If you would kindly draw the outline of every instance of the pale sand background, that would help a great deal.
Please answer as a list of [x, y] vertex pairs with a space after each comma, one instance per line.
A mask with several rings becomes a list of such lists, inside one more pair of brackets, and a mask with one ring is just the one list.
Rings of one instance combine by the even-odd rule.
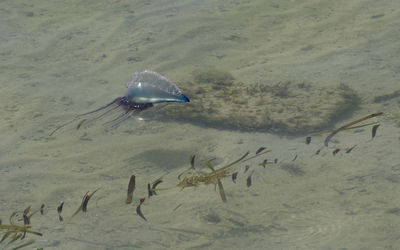
[[[250, 84], [258, 82], [275, 83], [280, 81], [309, 82], [330, 87], [344, 82], [359, 92], [363, 102], [360, 110], [347, 120], [339, 122], [336, 126], [373, 112], [400, 113], [398, 97], [382, 103], [373, 103], [373, 97], [399, 90], [400, 70], [400, 1], [319, 1], [211, 1], [186, 0], [172, 1], [10, 1], [0, 1], [0, 218], [6, 223], [11, 213], [31, 205], [36, 208], [45, 203], [48, 209], [44, 216], [35, 215], [32, 219], [34, 229], [43, 233], [43, 237], [28, 237], [37, 239], [35, 247], [67, 249], [161, 249], [165, 248], [256, 249], [400, 249], [400, 197], [399, 125], [394, 121], [384, 122], [379, 129], [377, 137], [371, 142], [369, 129], [359, 133], [349, 132], [337, 135], [329, 147], [318, 156], [311, 157], [322, 144], [324, 137], [315, 137], [309, 146], [304, 145], [304, 137], [286, 138], [264, 133], [245, 133], [202, 128], [187, 124], [128, 121], [116, 130], [105, 132], [101, 125], [77, 131], [73, 129], [62, 131], [52, 138], [47, 136], [53, 127], [77, 115], [105, 104], [124, 93], [125, 83], [136, 70], [149, 69], [160, 72], [175, 82], [190, 80], [192, 71], [199, 67], [213, 67], [231, 72], [239, 81]], [[145, 202], [142, 209], [149, 222], [137, 217], [134, 205], [124, 205], [127, 183], [131, 174], [138, 176], [135, 200], [146, 195], [146, 183], [170, 171], [165, 180], [165, 186], [176, 184], [176, 175], [188, 166], [188, 157], [192, 154], [225, 162], [235, 159], [248, 150], [254, 151], [263, 145], [273, 150], [269, 157], [288, 163], [297, 154], [296, 164], [306, 173], [295, 176], [279, 166], [256, 167], [261, 158], [253, 162], [253, 186], [246, 188], [246, 175], [240, 175], [235, 185], [229, 179], [223, 180], [229, 203], [223, 204], [211, 185], [193, 189], [165, 191]], [[78, 206], [85, 192], [101, 187], [89, 203], [88, 213], [69, 218]], [[63, 214], [65, 223], [58, 222], [56, 208], [61, 201], [65, 202]], [[348, 155], [343, 150], [355, 144], [356, 148]], [[334, 158], [330, 152], [337, 147], [342, 149]]]

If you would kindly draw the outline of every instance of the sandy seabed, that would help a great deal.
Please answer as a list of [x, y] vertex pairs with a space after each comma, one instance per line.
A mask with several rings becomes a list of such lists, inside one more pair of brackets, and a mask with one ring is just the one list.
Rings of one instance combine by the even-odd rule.
[[[314, 136], [310, 145], [304, 143], [305, 136], [293, 137], [257, 132], [221, 130], [186, 123], [128, 120], [115, 129], [104, 129], [100, 122], [79, 130], [72, 125], [50, 137], [49, 133], [57, 126], [79, 114], [106, 104], [124, 93], [125, 84], [135, 71], [146, 69], [157, 71], [177, 83], [192, 80], [192, 72], [199, 68], [215, 68], [229, 72], [239, 81], [247, 84], [287, 82], [309, 82], [324, 87], [346, 84], [359, 93], [362, 105], [350, 116], [338, 121], [332, 128], [377, 111], [398, 115], [400, 98], [392, 94], [399, 90], [400, 70], [400, 2], [395, 0], [373, 1], [356, 0], [352, 1], [288, 1], [199, 1], [195, 0], [165, 1], [10, 1], [0, 2], [0, 217], [5, 225], [13, 211], [22, 211], [29, 205], [35, 210], [45, 203], [44, 215], [36, 214], [31, 219], [33, 230], [41, 232], [43, 237], [28, 235], [28, 239], [35, 239], [34, 247], [48, 249], [198, 249], [400, 249], [400, 198], [399, 120], [383, 120], [376, 137], [371, 141], [370, 129], [348, 131], [336, 135], [328, 147], [314, 155], [323, 145], [324, 136]], [[222, 165], [236, 159], [249, 150], [253, 153], [261, 146], [273, 150], [264, 157], [279, 161], [264, 168], [258, 165], [265, 158], [261, 157], [249, 162], [253, 185], [246, 187], [247, 176], [240, 165], [237, 184], [228, 178], [222, 179], [229, 202], [223, 203], [212, 185], [162, 191], [144, 202], [142, 209], [147, 221], [136, 215], [139, 198], [147, 196], [146, 184], [165, 174], [161, 187], [177, 185], [176, 176], [188, 167], [190, 154], [207, 159], [216, 158], [215, 163]], [[88, 204], [88, 211], [71, 218], [85, 193], [98, 189]], [[136, 187], [133, 204], [125, 205], [127, 184], [132, 173], [136, 175]], [[62, 214], [64, 222], [58, 220], [57, 207], [61, 202], [65, 202]], [[342, 150], [336, 155], [331, 154], [336, 147]], [[345, 153], [345, 149], [355, 146], [351, 153]]]

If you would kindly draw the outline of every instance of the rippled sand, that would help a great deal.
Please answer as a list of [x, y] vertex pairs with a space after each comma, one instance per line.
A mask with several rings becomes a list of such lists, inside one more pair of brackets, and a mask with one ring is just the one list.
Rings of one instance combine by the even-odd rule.
[[[21, 211], [31, 204], [33, 210], [45, 204], [45, 214], [32, 216], [32, 229], [43, 233], [42, 237], [29, 235], [27, 239], [35, 239], [34, 247], [69, 249], [165, 249], [221, 248], [247, 249], [400, 249], [399, 232], [400, 201], [398, 195], [400, 180], [398, 120], [385, 120], [372, 141], [370, 129], [340, 133], [334, 137], [329, 148], [323, 148], [319, 156], [314, 153], [323, 146], [324, 136], [314, 136], [311, 145], [304, 145], [304, 137], [285, 137], [271, 134], [221, 130], [171, 122], [128, 120], [117, 129], [105, 130], [100, 123], [78, 130], [72, 125], [51, 137], [47, 136], [54, 128], [78, 114], [97, 108], [124, 94], [125, 84], [136, 70], [148, 69], [160, 72], [176, 83], [192, 81], [192, 71], [206, 66], [230, 72], [238, 81], [248, 84], [287, 82], [309, 82], [324, 87], [345, 83], [358, 92], [362, 100], [361, 106], [352, 116], [331, 125], [336, 127], [373, 112], [399, 114], [399, 97], [374, 99], [398, 91], [399, 74], [400, 4], [396, 1], [260, 1], [138, 1], [13, 1], [0, 2], [0, 217], [4, 225], [15, 210]], [[228, 202], [224, 204], [212, 185], [162, 191], [144, 202], [142, 210], [147, 222], [135, 214], [139, 198], [147, 196], [147, 184], [168, 173], [160, 187], [177, 185], [177, 175], [188, 167], [191, 154], [223, 164], [236, 159], [248, 150], [254, 153], [261, 145], [273, 150], [265, 157], [271, 160], [277, 158], [279, 163], [260, 167], [263, 156], [249, 163], [252, 173], [252, 187], [245, 186], [248, 173], [244, 174], [241, 165], [236, 185], [228, 178], [223, 180]], [[86, 192], [100, 188], [88, 203], [88, 212], [71, 218]], [[132, 173], [136, 175], [136, 187], [133, 205], [125, 205], [127, 184]], [[61, 202], [65, 202], [63, 212], [64, 222], [59, 222], [56, 209]], [[355, 145], [353, 151], [347, 155], [344, 150]], [[334, 156], [332, 152], [336, 147], [342, 150]]]

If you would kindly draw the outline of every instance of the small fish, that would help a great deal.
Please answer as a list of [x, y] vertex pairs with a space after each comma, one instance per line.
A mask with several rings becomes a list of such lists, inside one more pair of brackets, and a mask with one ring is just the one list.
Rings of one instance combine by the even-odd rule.
[[263, 162], [258, 165], [263, 166], [263, 168], [265, 168], [268, 162], [267, 158], [266, 160], [265, 158]]
[[142, 198], [141, 197], [140, 202], [136, 209], [137, 214], [146, 221], [148, 220], [144, 217], [144, 216], [141, 210], [141, 206], [145, 200], [145, 198]]
[[346, 151], [344, 152], [349, 153], [358, 145], [355, 145], [353, 147], [346, 149]]
[[42, 216], [44, 214], [44, 210], [45, 204], [42, 204], [40, 208], [40, 212]]
[[377, 130], [380, 125], [381, 124], [377, 124], [373, 126], [372, 131], [372, 140], [376, 135]]
[[149, 198], [154, 195], [154, 194], [151, 188], [151, 184], [149, 182], [147, 186], [148, 190], [148, 198]]
[[190, 158], [190, 164], [192, 169], [196, 168], [194, 166], [195, 155], [191, 155]]
[[125, 203], [128, 204], [132, 203], [133, 193], [135, 189], [135, 175], [132, 175], [131, 177], [128, 185], [127, 196]]
[[87, 210], [87, 206], [90, 199], [100, 188], [98, 188], [89, 195], [88, 196], [89, 191], [85, 194], [82, 200], [82, 202], [78, 209], [75, 212], [72, 216], [72, 217], [79, 213], [79, 211], [86, 212]]
[[[31, 206], [28, 206], [23, 212], [23, 217], [24, 225], [30, 225], [30, 220], [28, 216], [27, 216], [30, 210]], [[25, 237], [25, 233], [24, 236], [22, 237]]]
[[305, 142], [307, 146], [308, 145], [311, 143], [311, 136], [309, 136], [307, 137], [306, 138]]
[[152, 188], [153, 194], [156, 195], [156, 191], [155, 193], [156, 188], [159, 184], [163, 182], [162, 179], [157, 179], [154, 183], [153, 181]]
[[321, 149], [318, 149], [315, 154], [315, 155], [319, 155], [319, 154], [321, 151]]
[[23, 215], [24, 225], [30, 225], [31, 224], [29, 219], [27, 215], [24, 213]]
[[62, 210], [63, 208], [64, 202], [63, 202], [57, 207], [57, 211], [59, 216], [59, 221], [63, 221], [63, 219], [61, 215]]
[[31, 206], [29, 206], [24, 210], [23, 214], [26, 215], [29, 213]]
[[91, 196], [86, 195], [88, 196], [85, 196], [85, 197], [82, 204], [82, 212], [86, 212], [87, 210], [87, 205], [89, 201], [90, 197]]
[[335, 149], [332, 153], [334, 156], [341, 150], [339, 149]]
[[267, 148], [263, 147], [260, 147], [256, 152], [255, 155], [256, 153], [256, 155], [260, 153]]
[[236, 183], [236, 179], [237, 179], [238, 172], [236, 172], [232, 174], [232, 180], [235, 184]]
[[247, 187], [250, 187], [252, 184], [252, 179], [251, 179], [253, 172], [254, 174], [254, 169], [252, 172], [248, 177], [246, 183]]
[[150, 196], [157, 195], [156, 190], [155, 192], [157, 185], [158, 185], [163, 182], [161, 178], [163, 177], [161, 177], [159, 178], [152, 183], [153, 184], [148, 183], [148, 198], [150, 198]]
[[245, 173], [249, 170], [250, 166], [248, 165], [246, 165], [245, 168], [244, 173]]
[[82, 212], [86, 212], [87, 210], [87, 205], [90, 199], [99, 189], [100, 188], [98, 188], [89, 195], [86, 195], [84, 198], [82, 205]]
[[252, 175], [249, 175], [246, 182], [247, 187], [250, 187], [252, 184], [252, 180], [251, 179]]

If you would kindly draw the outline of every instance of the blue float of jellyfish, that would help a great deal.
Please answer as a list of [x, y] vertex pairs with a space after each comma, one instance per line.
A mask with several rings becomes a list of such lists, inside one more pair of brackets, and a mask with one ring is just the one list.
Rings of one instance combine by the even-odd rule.
[[[100, 115], [90, 119], [91, 122], [107, 115], [112, 114], [119, 110], [116, 117], [105, 123], [106, 124], [110, 124], [116, 126], [128, 118], [129, 118], [132, 113], [137, 113], [150, 108], [157, 103], [175, 102], [182, 103], [190, 101], [188, 97], [173, 83], [165, 77], [156, 72], [145, 70], [146, 71], [136, 72], [127, 84], [125, 96], [119, 97], [108, 104], [104, 106], [83, 114], [78, 115], [72, 120], [59, 126], [49, 134], [50, 136], [60, 129], [73, 122], [79, 119], [81, 119], [91, 114], [102, 112]], [[122, 109], [123, 113], [119, 113]]]

